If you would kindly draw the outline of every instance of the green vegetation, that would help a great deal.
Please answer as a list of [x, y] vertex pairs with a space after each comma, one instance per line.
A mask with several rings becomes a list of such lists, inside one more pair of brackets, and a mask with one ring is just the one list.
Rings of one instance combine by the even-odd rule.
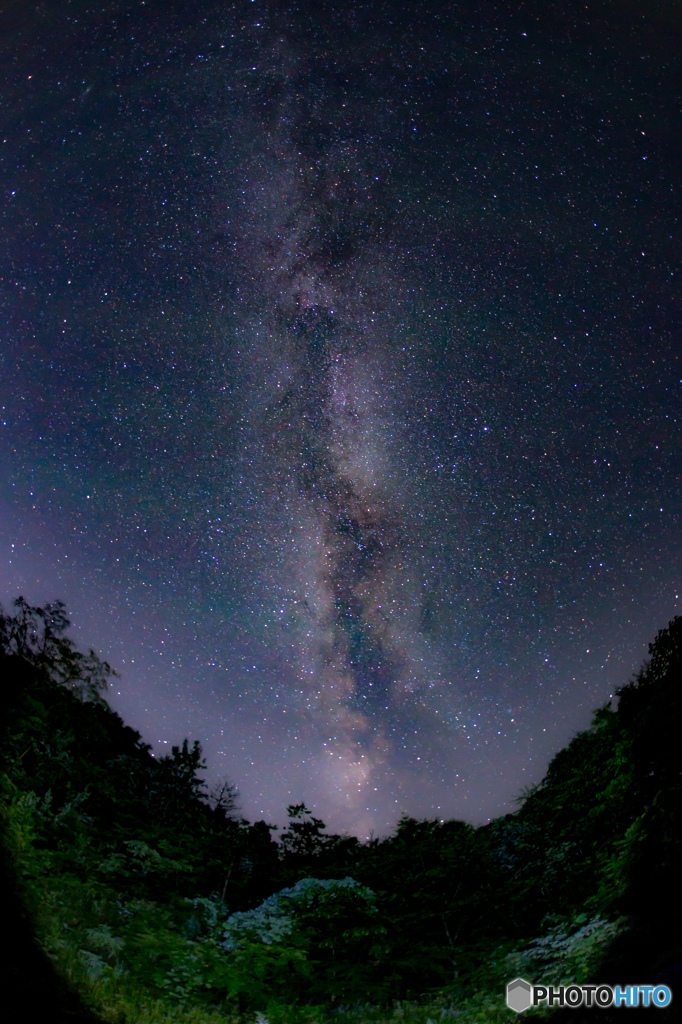
[[44, 960], [30, 969], [37, 988], [53, 985], [49, 964], [79, 993], [83, 1004], [69, 1019], [138, 1024], [225, 1024], [246, 1021], [264, 1024], [364, 1024], [368, 1022], [506, 1022], [514, 1017], [503, 1004], [504, 984], [517, 974], [538, 982], [662, 980], [682, 954], [679, 934], [682, 792], [676, 742], [682, 722], [682, 618], [673, 620], [650, 647], [651, 658], [636, 678], [551, 762], [545, 779], [526, 794], [517, 811], [478, 829], [459, 821], [402, 820], [391, 837], [366, 843], [333, 834], [301, 804], [289, 807], [289, 824], [277, 842], [266, 822], [247, 823], [235, 811], [235, 791], [228, 784], [210, 799], [199, 775], [204, 767], [200, 745], [186, 741], [158, 759], [103, 699], [111, 668], [92, 654], [80, 653], [67, 636], [68, 622], [60, 602], [35, 609], [19, 598], [12, 614], [0, 613], [0, 665], [4, 721], [0, 782], [4, 843], [12, 884], [28, 910]]

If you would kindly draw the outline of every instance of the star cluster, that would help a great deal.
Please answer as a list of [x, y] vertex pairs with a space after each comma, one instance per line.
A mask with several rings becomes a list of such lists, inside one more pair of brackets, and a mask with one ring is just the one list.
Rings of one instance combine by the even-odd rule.
[[281, 822], [286, 804], [303, 800], [336, 829], [385, 832], [403, 813], [480, 821], [510, 808], [523, 787], [541, 778], [549, 758], [638, 667], [654, 634], [679, 608], [680, 514], [679, 25], [674, 13], [631, 2], [626, 20], [605, 4], [436, 5], [411, 13], [396, 4], [138, 3], [73, 3], [4, 12], [0, 129], [1, 234], [0, 527], [3, 599], [67, 600], [78, 639], [97, 648], [121, 672], [111, 702], [159, 751], [186, 735], [203, 741], [211, 780], [226, 775], [239, 786], [245, 815]]

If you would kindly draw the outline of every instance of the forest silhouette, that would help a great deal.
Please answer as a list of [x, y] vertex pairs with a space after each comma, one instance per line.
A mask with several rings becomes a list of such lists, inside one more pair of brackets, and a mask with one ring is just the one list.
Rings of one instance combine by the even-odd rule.
[[[68, 635], [68, 621], [61, 601], [35, 608], [19, 597], [10, 613], [0, 609], [3, 867], [9, 899], [10, 955], [3, 964], [7, 1018], [147, 1024], [264, 1021], [272, 1024], [406, 1020], [507, 1021], [516, 1017], [504, 1005], [504, 985], [517, 975], [538, 983], [667, 983], [674, 991], [682, 966], [680, 930], [682, 841], [680, 736], [682, 732], [682, 617], [657, 634], [644, 667], [551, 762], [543, 780], [522, 794], [515, 811], [477, 828], [463, 821], [401, 819], [391, 836], [364, 841], [333, 833], [301, 803], [289, 806], [286, 829], [240, 817], [236, 787], [227, 781], [210, 792], [201, 776], [205, 767], [200, 743], [184, 741], [159, 758], [105, 701], [107, 682], [115, 672], [93, 652], [81, 653]], [[581, 1020], [589, 1011], [557, 1011], [551, 1017]], [[668, 1010], [653, 1010], [658, 1020], [675, 1019], [675, 999]], [[599, 1020], [619, 1019], [615, 1010], [598, 1010]]]

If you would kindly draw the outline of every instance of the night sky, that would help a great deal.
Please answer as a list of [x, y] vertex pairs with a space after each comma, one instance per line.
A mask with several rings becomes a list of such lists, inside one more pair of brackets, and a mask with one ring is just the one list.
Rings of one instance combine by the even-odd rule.
[[210, 782], [226, 777], [238, 787], [245, 817], [283, 823], [286, 805], [303, 800], [334, 829], [384, 835], [401, 814], [480, 821], [512, 809], [521, 789], [541, 779], [550, 758], [639, 667], [656, 632], [682, 609], [680, 211], [682, 175], [682, 16], [673, 2], [284, 3], [159, 0], [0, 0], [0, 599], [65, 600], [78, 644], [92, 646], [119, 671], [109, 701], [160, 756], [186, 736], [203, 742]]

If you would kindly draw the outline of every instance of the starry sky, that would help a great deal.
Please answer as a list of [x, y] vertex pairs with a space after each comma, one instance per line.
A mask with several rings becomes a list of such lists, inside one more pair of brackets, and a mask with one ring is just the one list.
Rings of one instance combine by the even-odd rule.
[[401, 814], [482, 821], [511, 809], [523, 788], [541, 779], [551, 757], [639, 667], [657, 630], [680, 611], [681, 330], [680, 243], [682, 17], [674, 2], [572, 2], [331, 3], [195, 0], [0, 0], [0, 599], [65, 600], [77, 642], [94, 648], [118, 670], [109, 701], [161, 756], [185, 736], [202, 741], [210, 783], [225, 777], [237, 785], [245, 817], [283, 823], [287, 804], [304, 800], [330, 827], [363, 836], [387, 833]]

